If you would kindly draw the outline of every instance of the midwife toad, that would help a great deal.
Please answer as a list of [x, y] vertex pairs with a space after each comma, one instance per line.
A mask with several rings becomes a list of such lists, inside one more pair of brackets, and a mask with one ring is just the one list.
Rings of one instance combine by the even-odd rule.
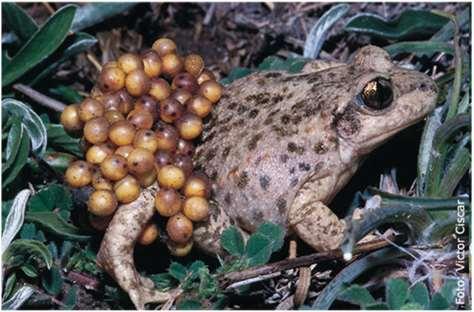
[[358, 51], [350, 64], [311, 62], [298, 74], [289, 74], [285, 72], [260, 72], [235, 81], [228, 87], [204, 133], [202, 145], [198, 148], [196, 160], [214, 182], [215, 199], [218, 205], [211, 214], [209, 221], [197, 227], [194, 233], [194, 242], [205, 250], [214, 253], [220, 252], [219, 237], [223, 230], [231, 224], [235, 224], [247, 232], [252, 232], [264, 221], [274, 222], [294, 232], [315, 249], [321, 251], [336, 248], [341, 242], [345, 224], [326, 206], [357, 170], [363, 157], [396, 133], [420, 120], [435, 107], [437, 92], [436, 84], [424, 74], [399, 67], [392, 63], [386, 51], [374, 46], [366, 46]]

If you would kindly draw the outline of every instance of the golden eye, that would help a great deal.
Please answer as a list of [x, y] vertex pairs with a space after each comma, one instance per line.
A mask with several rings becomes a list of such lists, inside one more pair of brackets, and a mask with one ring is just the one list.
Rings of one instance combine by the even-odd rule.
[[393, 93], [391, 84], [389, 80], [381, 78], [377, 78], [367, 83], [359, 95], [359, 99], [362, 104], [371, 109], [377, 110], [381, 110], [386, 108], [390, 106], [393, 100]]

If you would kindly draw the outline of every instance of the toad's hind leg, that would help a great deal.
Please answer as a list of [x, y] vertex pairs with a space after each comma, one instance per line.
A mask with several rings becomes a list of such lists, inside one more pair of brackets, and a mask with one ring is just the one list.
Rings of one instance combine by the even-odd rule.
[[305, 204], [297, 208], [294, 204], [290, 210], [289, 219], [290, 225], [299, 237], [317, 251], [324, 251], [336, 249], [340, 246], [343, 238], [345, 227], [345, 222], [341, 220], [325, 205], [319, 201], [310, 201]]

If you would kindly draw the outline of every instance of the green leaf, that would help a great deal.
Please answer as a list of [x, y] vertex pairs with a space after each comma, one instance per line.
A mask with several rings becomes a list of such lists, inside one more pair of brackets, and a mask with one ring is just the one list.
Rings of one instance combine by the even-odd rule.
[[407, 303], [400, 307], [400, 310], [424, 310], [423, 306], [417, 303]]
[[177, 307], [178, 310], [197, 310], [202, 309], [201, 304], [200, 302], [194, 299], [185, 299], [178, 302]]
[[29, 106], [24, 103], [11, 98], [7, 98], [2, 101], [2, 107], [4, 111], [10, 116], [15, 116], [20, 119], [25, 128], [28, 133], [30, 139], [33, 152], [37, 153], [41, 157], [44, 153], [46, 149], [47, 145], [47, 133], [46, 128], [42, 120]]
[[348, 4], [339, 4], [333, 6], [320, 17], [315, 24], [311, 29], [306, 39], [304, 47], [304, 51], [303, 56], [309, 58], [317, 58], [329, 31], [333, 25], [349, 11], [350, 7]]
[[57, 150], [60, 150], [68, 152], [78, 157], [82, 157], [83, 153], [80, 147], [80, 139], [69, 135], [64, 129], [62, 125], [58, 124], [48, 124], [47, 127], [48, 143]]
[[191, 273], [193, 277], [197, 277], [199, 275], [199, 271], [202, 269], [206, 268], [206, 264], [202, 261], [198, 260], [196, 261], [195, 261], [189, 266], [189, 270]]
[[339, 294], [338, 299], [344, 301], [348, 302], [352, 304], [360, 306], [363, 310], [368, 305], [374, 304], [375, 300], [367, 289], [358, 285], [352, 285], [346, 289]]
[[2, 172], [6, 171], [14, 162], [17, 154], [20, 147], [20, 142], [22, 138], [24, 129], [19, 118], [16, 116], [12, 117], [13, 122], [8, 133], [6, 146], [5, 153], [5, 157], [6, 161], [2, 167]]
[[10, 260], [13, 256], [18, 254], [35, 257], [43, 260], [48, 269], [50, 268], [53, 262], [53, 259], [51, 254], [47, 247], [41, 242], [35, 240], [23, 239], [15, 239], [4, 253], [2, 257], [4, 264], [8, 264]]
[[5, 288], [2, 295], [3, 300], [8, 299], [9, 296], [16, 285], [17, 277], [16, 279], [16, 274], [14, 271], [7, 279], [5, 283]]
[[271, 243], [272, 249], [271, 247], [272, 252], [274, 252], [278, 251], [282, 247], [284, 243], [285, 233], [284, 229], [280, 226], [270, 222], [263, 222], [258, 228], [256, 232], [266, 237]]
[[58, 295], [61, 291], [63, 283], [62, 277], [58, 267], [54, 266], [51, 269], [44, 274], [41, 282], [44, 289], [50, 294], [54, 296]]
[[450, 55], [454, 55], [454, 49], [452, 44], [444, 42], [426, 41], [411, 41], [407, 42], [398, 42], [383, 48], [393, 57], [401, 53], [414, 53], [419, 56], [426, 55], [431, 55], [434, 53], [444, 53]]
[[64, 305], [65, 306], [60, 308], [62, 309], [67, 310], [73, 310], [76, 305], [77, 299], [77, 293], [78, 287], [75, 285], [73, 285], [69, 290], [66, 295], [63, 301]]
[[20, 267], [20, 268], [28, 277], [35, 278], [38, 276], [38, 273], [36, 269], [30, 264], [26, 264]]
[[12, 59], [3, 72], [2, 81], [2, 86], [6, 86], [13, 82], [31, 69], [55, 51], [59, 47], [66, 37], [70, 29], [73, 18], [76, 10], [76, 6], [67, 5], [58, 10], [31, 38]]
[[42, 81], [46, 78], [61, 64], [75, 55], [84, 51], [88, 49], [97, 43], [97, 39], [94, 37], [86, 33], [78, 33], [71, 36], [68, 36], [56, 52], [45, 60], [40, 67], [44, 68], [38, 70], [38, 74], [28, 80], [27, 84], [32, 85]]
[[249, 262], [249, 266], [253, 266], [260, 265], [267, 263], [271, 256], [272, 250], [272, 244], [270, 240], [264, 236], [257, 233], [253, 233], [250, 237], [247, 242], [245, 252], [246, 258], [247, 256]]
[[424, 308], [428, 308], [430, 300], [428, 290], [426, 286], [423, 282], [418, 282], [411, 288], [410, 295], [410, 301], [418, 304]]
[[[28, 157], [30, 150], [30, 140], [27, 131], [22, 131], [21, 141], [20, 139], [18, 151], [11, 166], [3, 173], [2, 179], [3, 183], [2, 187], [5, 187], [15, 180], [15, 179], [27, 162]], [[24, 125], [21, 126], [24, 127]]]
[[404, 305], [408, 298], [409, 294], [408, 287], [409, 289], [409, 284], [405, 280], [398, 278], [387, 280], [386, 285], [386, 295], [385, 293], [387, 303], [390, 309], [397, 310], [403, 305]]
[[16, 34], [21, 41], [21, 42], [25, 42], [37, 31], [38, 27], [34, 21], [21, 7], [14, 3], [2, 3], [2, 16], [8, 28]]
[[57, 152], [47, 151], [46, 152], [44, 156], [44, 160], [50, 167], [59, 172], [63, 174], [64, 174], [66, 170], [72, 162], [76, 160], [78, 158], [68, 153]]
[[64, 186], [56, 184], [52, 184], [42, 189], [33, 196], [31, 198], [28, 204], [28, 212], [39, 212], [52, 211], [56, 209], [63, 210], [72, 210], [72, 197], [69, 191]]
[[385, 21], [382, 17], [375, 15], [366, 13], [358, 14], [348, 22], [345, 28], [348, 31], [363, 33], [392, 40], [401, 40], [411, 38], [425, 38], [430, 36], [443, 27], [448, 21], [448, 19], [428, 11], [416, 10], [405, 10], [397, 19], [390, 21]]
[[176, 280], [171, 274], [167, 273], [161, 273], [157, 274], [154, 274], [149, 276], [150, 278], [158, 289], [163, 290], [169, 289], [175, 286], [176, 284]]
[[386, 303], [381, 302], [378, 302], [373, 304], [365, 306], [366, 311], [367, 310], [389, 310], [389, 308]]
[[70, 104], [76, 103], [80, 103], [85, 98], [77, 92], [74, 88], [68, 86], [60, 85], [59, 86], [50, 89], [48, 90], [52, 93], [62, 98], [61, 99]]
[[238, 256], [243, 254], [245, 250], [244, 241], [242, 235], [236, 227], [232, 226], [224, 230], [221, 236], [220, 241], [222, 247], [228, 252], [232, 255]]
[[177, 262], [172, 262], [169, 267], [168, 270], [169, 274], [177, 280], [181, 282], [184, 280], [187, 275], [187, 271], [186, 267], [181, 264]]
[[435, 293], [432, 297], [431, 302], [429, 308], [431, 310], [444, 310], [449, 309], [449, 304], [448, 302], [441, 293]]
[[453, 279], [446, 279], [440, 291], [442, 295], [450, 305], [454, 303], [458, 286], [457, 281]]
[[268, 56], [270, 57], [266, 57], [258, 67], [258, 70], [262, 71], [266, 71], [266, 70], [270, 71], [272, 70], [276, 71], [281, 70], [285, 70], [287, 69], [287, 65], [285, 61], [281, 58], [276, 56]]
[[226, 78], [222, 79], [221, 82], [222, 84], [226, 85], [231, 83], [236, 80], [244, 77], [252, 73], [254, 71], [250, 69], [242, 67], [235, 67], [237, 68], [233, 68]]
[[25, 302], [29, 299], [34, 292], [33, 288], [29, 286], [23, 286], [18, 290], [7, 300], [2, 303], [2, 309], [5, 310], [16, 310], [20, 308], [23, 304]]
[[108, 18], [126, 11], [139, 3], [91, 3], [82, 6], [78, 9], [75, 15], [72, 25], [71, 30], [75, 32], [89, 27], [102, 22], [103, 21]]
[[61, 217], [53, 212], [28, 212], [25, 217], [25, 221], [33, 222], [39, 225], [46, 231], [52, 234], [57, 235], [63, 238], [73, 240], [87, 240], [91, 237], [87, 235], [83, 235], [80, 229], [68, 223]]
[[[442, 29], [435, 34], [434, 34], [430, 40], [435, 41], [445, 42], [448, 41], [453, 38], [454, 34], [454, 27], [453, 23], [447, 23]], [[466, 8], [458, 14], [456, 15], [458, 22], [459, 27], [461, 30], [466, 28], [470, 26], [471, 22], [470, 21], [470, 8]]]

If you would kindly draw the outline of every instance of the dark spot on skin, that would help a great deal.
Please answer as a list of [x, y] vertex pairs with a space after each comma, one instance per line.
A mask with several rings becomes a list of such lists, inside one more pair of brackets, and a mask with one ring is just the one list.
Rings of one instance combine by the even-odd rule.
[[314, 144], [313, 148], [314, 152], [321, 155], [322, 154], [326, 153], [329, 149], [329, 147], [322, 142], [318, 142]]
[[274, 103], [272, 104], [276, 104], [282, 101], [285, 98], [281, 95], [277, 95], [273, 97], [271, 101]]
[[239, 106], [237, 110], [237, 113], [240, 114], [244, 114], [248, 109], [244, 106], [242, 104], [240, 105]]
[[229, 110], [233, 110], [237, 107], [238, 103], [236, 102], [231, 102], [228, 107]]
[[256, 147], [258, 142], [261, 138], [263, 136], [262, 133], [257, 133], [251, 138], [247, 146], [249, 151], [254, 150]]
[[276, 125], [272, 125], [272, 130], [278, 135], [276, 136], [283, 137], [284, 137], [288, 135], [287, 130], [286, 132], [285, 128], [284, 128]]
[[211, 141], [214, 137], [216, 134], [216, 133], [217, 132], [213, 131], [211, 132], [210, 132], [206, 138], [206, 140]]
[[248, 175], [246, 171], [243, 171], [240, 176], [237, 183], [237, 186], [241, 189], [245, 188], [248, 184], [249, 180]]
[[298, 183], [299, 180], [296, 178], [291, 180], [290, 185], [291, 187], [295, 187]]
[[289, 171], [290, 174], [294, 174], [295, 171], [295, 167], [292, 167]]
[[223, 124], [224, 125], [228, 123], [232, 118], [232, 116], [227, 116], [227, 117], [222, 120], [221, 120], [220, 124]]
[[238, 120], [231, 126], [236, 127], [240, 127], [244, 125], [245, 124], [245, 120], [244, 119], [240, 119]]
[[293, 97], [294, 93], [292, 92], [291, 92], [287, 94], [286, 98], [287, 100]]
[[280, 161], [284, 163], [286, 163], [288, 161], [289, 157], [287, 154], [284, 154], [280, 155]]
[[309, 171], [311, 167], [309, 164], [305, 163], [299, 163], [298, 166], [301, 171]]
[[259, 105], [267, 104], [270, 99], [270, 93], [266, 92], [263, 92], [263, 93], [248, 95], [250, 96], [245, 97], [245, 100], [248, 102], [254, 102]]
[[284, 88], [283, 86], [282, 92], [285, 93], [288, 91], [288, 87], [286, 85]]
[[212, 173], [211, 171], [210, 177], [212, 181], [213, 180], [215, 181], [217, 178], [217, 172], [215, 169]]
[[221, 97], [221, 99], [226, 99], [230, 97], [230, 95], [226, 93], [224, 93]]
[[261, 188], [265, 190], [266, 191], [267, 191], [270, 183], [270, 177], [266, 176], [268, 175], [263, 175], [261, 176], [260, 176], [259, 180]]
[[333, 125], [339, 133], [345, 136], [351, 136], [359, 132], [361, 127], [361, 123], [356, 114], [355, 109], [349, 106], [343, 112], [339, 114], [335, 114], [333, 122]]
[[276, 78], [281, 76], [283, 74], [276, 72], [272, 72], [265, 74], [264, 77], [269, 78]]
[[291, 153], [295, 153], [300, 155], [304, 153], [305, 149], [305, 148], [296, 144], [292, 142], [289, 142], [287, 146], [287, 150]]
[[211, 148], [211, 150], [210, 148], [206, 154], [205, 159], [208, 161], [212, 160], [216, 155], [216, 150], [215, 148]]
[[222, 156], [224, 159], [225, 160], [229, 153], [231, 149], [230, 145], [229, 147], [228, 145], [227, 148], [226, 146], [222, 152]]
[[286, 114], [281, 117], [281, 122], [284, 124], [288, 124], [290, 122], [291, 118], [289, 115]]
[[255, 82], [260, 86], [262, 86], [266, 84], [266, 83], [264, 79], [260, 79]]
[[252, 119], [253, 119], [258, 115], [259, 111], [258, 109], [254, 109], [250, 111], [248, 115], [249, 118]]
[[300, 111], [306, 106], [308, 101], [305, 99], [306, 100], [301, 100], [292, 105], [291, 110], [294, 113], [296, 113]]
[[283, 196], [281, 196], [277, 199], [276, 204], [276, 205], [280, 214], [284, 214], [285, 212], [286, 207], [287, 203]]
[[231, 203], [231, 196], [229, 192], [227, 192], [224, 198], [225, 203], [228, 205], [232, 204]]
[[257, 222], [257, 223], [261, 223], [260, 222], [263, 218], [263, 213], [259, 210], [252, 210], [252, 216], [253, 220]]
[[292, 119], [292, 123], [295, 125], [299, 124], [301, 122], [302, 118], [300, 115], [294, 115]]
[[264, 125], [268, 125], [273, 123], [273, 119], [272, 116], [269, 115], [264, 121]]

